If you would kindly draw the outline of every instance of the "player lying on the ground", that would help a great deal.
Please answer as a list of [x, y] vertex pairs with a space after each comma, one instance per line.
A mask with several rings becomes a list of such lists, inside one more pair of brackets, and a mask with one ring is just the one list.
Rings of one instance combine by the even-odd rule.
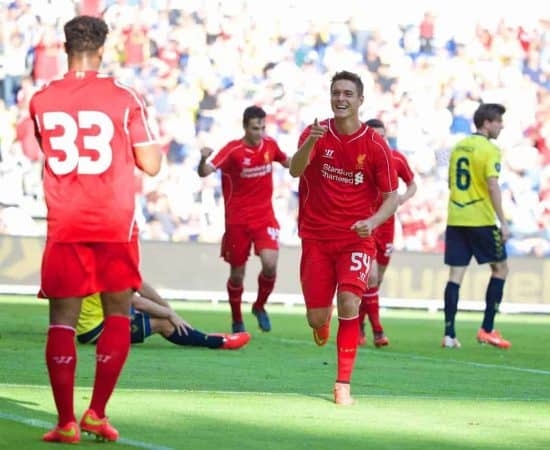
[[[175, 312], [167, 301], [158, 294], [155, 289], [144, 281], [142, 287], [131, 299], [131, 343], [142, 343], [145, 339], [153, 334], [159, 333], [167, 340], [177, 345], [206, 347], [214, 349], [237, 349], [242, 347], [250, 341], [250, 333], [242, 332], [230, 334], [216, 333], [207, 334], [195, 329]], [[103, 315], [101, 304], [100, 294], [97, 293], [84, 298], [77, 326], [77, 338], [79, 343], [96, 343], [103, 330]]]

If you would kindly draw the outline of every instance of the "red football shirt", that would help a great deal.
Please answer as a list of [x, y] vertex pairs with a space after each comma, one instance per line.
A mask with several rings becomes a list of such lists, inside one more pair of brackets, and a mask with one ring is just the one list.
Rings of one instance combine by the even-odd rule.
[[225, 220], [227, 224], [244, 224], [255, 225], [275, 218], [272, 205], [273, 186], [272, 167], [272, 162], [276, 161], [282, 163], [288, 159], [287, 155], [281, 150], [275, 140], [265, 136], [257, 147], [249, 147], [241, 140], [234, 140], [225, 145], [214, 157], [210, 162], [212, 166], [222, 171], [222, 186], [225, 208]]
[[[299, 214], [299, 234], [301, 238], [324, 240], [346, 240], [359, 238], [357, 233], [349, 228], [357, 221], [368, 218], [375, 213], [379, 206], [378, 199], [379, 192], [388, 193], [397, 190], [397, 179], [390, 150], [382, 137], [363, 124], [357, 132], [350, 135], [339, 135], [335, 129], [334, 120], [330, 119], [320, 123], [329, 129], [315, 144], [310, 155], [310, 161], [300, 179], [299, 188], [300, 209]], [[299, 141], [300, 148], [310, 132], [310, 126], [303, 131]]]
[[[414, 174], [410, 167], [406, 158], [403, 154], [396, 150], [391, 151], [394, 167], [396, 171], [398, 178], [404, 181], [407, 185], [411, 183], [414, 178]], [[383, 224], [388, 224], [388, 226], [393, 226], [395, 222], [395, 215], [393, 215]], [[381, 205], [383, 201], [383, 198], [380, 194], [379, 199], [379, 205]]]
[[92, 71], [67, 73], [63, 79], [52, 82], [34, 95], [29, 108], [45, 159], [44, 172], [44, 188], [48, 213], [48, 240], [62, 242], [128, 242], [137, 232], [134, 219], [135, 192], [134, 183], [135, 161], [133, 147], [154, 143], [155, 139], [148, 125], [145, 106], [135, 92], [111, 78]]

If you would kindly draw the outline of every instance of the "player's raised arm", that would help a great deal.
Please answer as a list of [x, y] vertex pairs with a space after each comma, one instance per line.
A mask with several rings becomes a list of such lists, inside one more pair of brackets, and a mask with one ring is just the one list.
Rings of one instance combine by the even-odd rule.
[[289, 172], [291, 176], [298, 177], [302, 175], [310, 160], [310, 155], [315, 143], [326, 133], [326, 127], [320, 125], [316, 117], [312, 125], [308, 136], [291, 159], [289, 166]]
[[134, 146], [134, 151], [135, 159], [137, 167], [147, 174], [151, 176], [156, 175], [159, 171], [161, 166], [162, 154], [158, 145], [159, 144], [153, 143], [155, 144], [150, 144], [138, 146]]
[[206, 161], [213, 152], [212, 148], [206, 147], [200, 149], [201, 156], [197, 170], [199, 177], [206, 177], [217, 170], [211, 165], [206, 163]]

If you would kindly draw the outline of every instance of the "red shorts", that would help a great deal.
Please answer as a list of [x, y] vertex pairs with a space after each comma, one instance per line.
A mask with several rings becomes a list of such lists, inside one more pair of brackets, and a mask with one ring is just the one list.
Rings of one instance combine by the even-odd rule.
[[261, 250], [268, 249], [279, 250], [278, 240], [279, 236], [279, 223], [274, 219], [259, 225], [253, 225], [253, 226], [237, 224], [226, 224], [226, 228], [221, 245], [221, 257], [232, 266], [241, 266], [245, 264], [250, 254], [252, 243], [254, 243], [255, 254], [258, 255]]
[[394, 221], [388, 221], [376, 228], [373, 235], [376, 243], [376, 260], [379, 265], [388, 266], [393, 250], [393, 245], [395, 229]]
[[361, 298], [367, 286], [369, 272], [372, 259], [375, 253], [374, 243], [371, 239], [355, 240], [346, 242], [338, 241], [322, 241], [302, 239], [302, 253], [300, 269], [300, 276], [305, 302], [307, 309], [331, 307], [336, 289], [340, 292], [344, 291], [351, 292]]
[[106, 243], [102, 242], [78, 243], [46, 242], [42, 260], [40, 297], [47, 298], [58, 298], [81, 297], [98, 292], [116, 292], [131, 288], [136, 290], [140, 288], [142, 282], [139, 270], [139, 250], [138, 239], [125, 243]]

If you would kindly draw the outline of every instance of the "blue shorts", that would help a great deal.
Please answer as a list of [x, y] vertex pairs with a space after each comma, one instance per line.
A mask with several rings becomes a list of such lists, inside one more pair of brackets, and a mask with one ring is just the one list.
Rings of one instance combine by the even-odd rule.
[[[140, 312], [131, 307], [130, 311], [131, 327], [131, 343], [142, 343], [145, 339], [151, 335], [151, 328], [150, 317], [148, 314]], [[104, 324], [102, 321], [97, 327], [83, 334], [78, 335], [77, 338], [78, 342], [82, 344], [96, 344], [103, 330]]]
[[137, 311], [134, 307], [131, 307], [130, 313], [131, 315], [131, 343], [142, 343], [145, 339], [151, 335], [151, 326], [150, 317], [148, 314]]
[[499, 230], [497, 226], [454, 226], [448, 225], [446, 229], [445, 240], [445, 250], [444, 261], [446, 265], [453, 266], [467, 266], [470, 262], [472, 255], [474, 256], [478, 264], [500, 262], [507, 259], [506, 249]]

